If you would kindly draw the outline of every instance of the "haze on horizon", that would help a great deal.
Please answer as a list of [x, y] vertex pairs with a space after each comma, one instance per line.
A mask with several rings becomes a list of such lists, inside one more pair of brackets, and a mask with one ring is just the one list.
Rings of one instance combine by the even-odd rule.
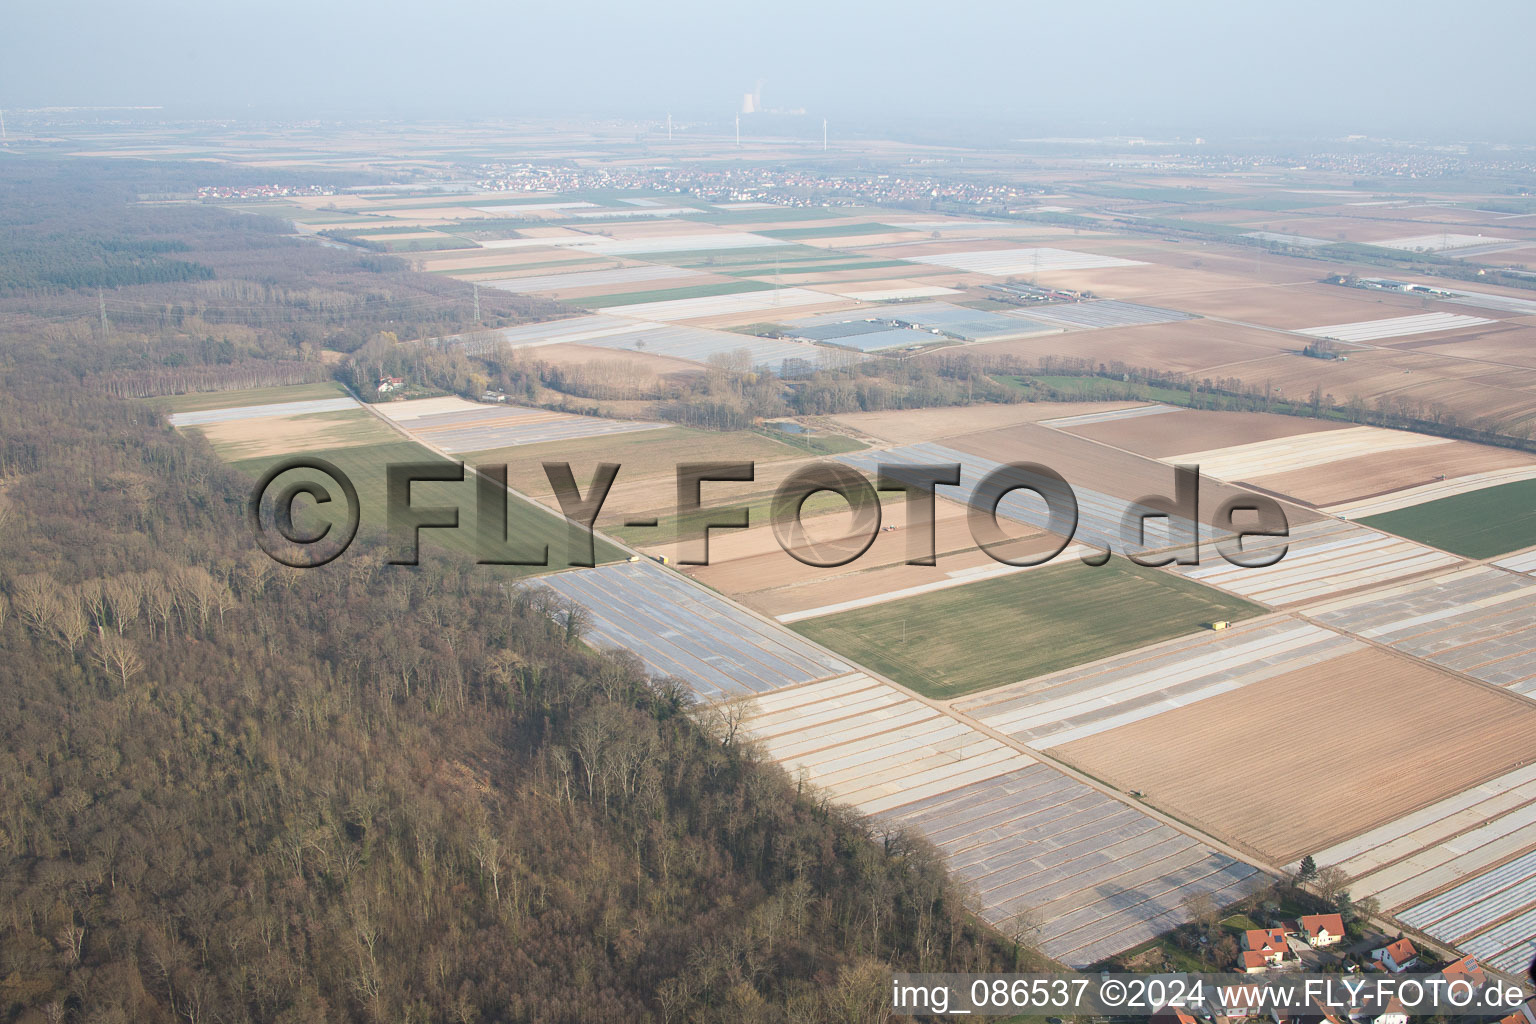
[[13, 9], [0, 42], [0, 109], [62, 106], [161, 105], [169, 116], [463, 119], [562, 116], [726, 119], [760, 79], [764, 105], [866, 124], [971, 122], [995, 125], [1008, 134], [1136, 134], [1268, 138], [1359, 133], [1417, 139], [1533, 143], [1536, 129], [1526, 107], [1536, 79], [1528, 41], [1536, 36], [1536, 5], [1504, 0], [1461, 13], [1427, 2], [1258, 6], [1191, 2], [1063, 4], [991, 2], [954, 5], [895, 0], [853, 8], [799, 1], [741, 6], [685, 0], [657, 4], [502, 5], [466, 0], [437, 5], [386, 0], [315, 5], [282, 0], [259, 6], [215, 8], [174, 0], [125, 5], [97, 0], [63, 0]]

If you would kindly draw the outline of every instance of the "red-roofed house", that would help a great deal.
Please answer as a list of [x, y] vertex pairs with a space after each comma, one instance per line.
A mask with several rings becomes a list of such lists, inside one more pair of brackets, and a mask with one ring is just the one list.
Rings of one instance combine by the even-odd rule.
[[1408, 938], [1401, 938], [1387, 946], [1372, 950], [1371, 958], [1393, 973], [1400, 973], [1416, 963], [1418, 958], [1417, 950]]
[[[1466, 981], [1475, 989], [1479, 989], [1487, 982], [1487, 976], [1473, 955], [1467, 955], [1447, 965], [1442, 972], [1442, 977], [1448, 982]], [[1536, 1024], [1536, 1020], [1531, 1023]]]
[[1536, 1002], [1528, 1001], [1512, 1013], [1500, 1020], [1498, 1024], [1536, 1024]]
[[1335, 914], [1306, 915], [1300, 918], [1299, 932], [1308, 944], [1316, 948], [1335, 945], [1344, 938], [1345, 930], [1341, 915]]
[[1242, 941], [1243, 950], [1241, 958], [1241, 969], [1247, 973], [1255, 973], [1282, 964], [1290, 953], [1286, 931], [1281, 928], [1245, 930]]
[[1170, 1004], [1152, 1014], [1150, 1020], [1156, 1024], [1198, 1024], [1197, 1018], [1186, 1011]]
[[1243, 973], [1252, 974], [1265, 972], [1276, 962], [1266, 958], [1265, 954], [1254, 951], [1240, 951], [1239, 970]]

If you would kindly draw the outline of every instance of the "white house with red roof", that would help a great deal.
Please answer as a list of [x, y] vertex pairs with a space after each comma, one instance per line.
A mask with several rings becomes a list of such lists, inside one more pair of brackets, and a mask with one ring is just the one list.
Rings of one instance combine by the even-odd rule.
[[1371, 951], [1371, 958], [1390, 973], [1401, 973], [1418, 962], [1418, 952], [1409, 939], [1401, 938], [1388, 945]]
[[1299, 921], [1299, 934], [1311, 947], [1320, 948], [1335, 945], [1345, 937], [1345, 930], [1341, 915], [1337, 913], [1328, 914], [1308, 915], [1301, 917]]
[[1258, 973], [1281, 965], [1292, 955], [1287, 938], [1289, 933], [1284, 927], [1283, 928], [1251, 929], [1244, 932], [1242, 940], [1242, 949], [1239, 965], [1244, 973]]

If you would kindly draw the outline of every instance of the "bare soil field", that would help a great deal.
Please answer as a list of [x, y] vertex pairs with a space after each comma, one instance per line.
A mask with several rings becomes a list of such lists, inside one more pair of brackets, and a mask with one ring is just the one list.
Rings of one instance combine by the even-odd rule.
[[1257, 260], [1252, 247], [1143, 238], [1127, 240], [1111, 254], [1118, 256], [1143, 260], [1163, 268], [1184, 271], [1197, 271], [1208, 280], [1222, 281], [1241, 280], [1250, 285], [1289, 285], [1316, 282], [1319, 276], [1316, 264], [1303, 260], [1267, 253]]
[[1504, 347], [1517, 351], [1523, 349], [1528, 351], [1536, 341], [1536, 330], [1506, 321], [1497, 321], [1490, 324], [1456, 328], [1394, 338], [1376, 339], [1370, 343], [1402, 351], [1420, 351], [1425, 350], [1459, 358], [1474, 358], [1464, 346], [1474, 346], [1480, 343], [1490, 343], [1497, 348], [1501, 339], [1505, 342]]
[[[754, 522], [762, 522], [746, 530], [723, 531], [711, 540], [711, 569], [782, 552], [770, 525], [754, 516]], [[957, 502], [940, 498], [935, 503], [936, 549], [941, 553], [972, 545], [965, 527], [967, 507]], [[813, 513], [808, 508], [802, 517], [813, 540], [841, 540], [850, 536], [854, 518], [842, 503], [832, 498], [836, 510]], [[815, 571], [830, 574], [851, 571], [905, 558], [906, 544], [885, 543], [898, 539], [891, 534], [882, 534], [858, 563], [845, 567]], [[904, 500], [898, 492], [881, 493], [882, 526], [894, 526], [904, 541], [909, 524]], [[1021, 525], [1020, 530], [1030, 535], [1038, 532]]]
[[1418, 344], [1393, 346], [1398, 349], [1511, 366], [1536, 368], [1536, 327], [1519, 321], [1505, 321], [1501, 326], [1449, 337], [1439, 336]]
[[1314, 505], [1325, 506], [1372, 496], [1433, 482], [1441, 477], [1452, 478], [1490, 471], [1536, 464], [1536, 457], [1516, 451], [1460, 442], [1363, 456], [1268, 476], [1254, 477], [1249, 482]]
[[1343, 429], [1348, 425], [1274, 414], [1194, 410], [1179, 411], [1127, 420], [1108, 421], [1069, 428], [1067, 432], [1155, 459], [1160, 459], [1188, 452], [1248, 444], [1328, 430]]
[[1377, 292], [1314, 283], [1255, 285], [1232, 289], [1189, 291], [1172, 297], [1164, 304], [1189, 312], [1221, 317], [1289, 330], [1296, 330], [1327, 325], [1359, 322], [1453, 308], [1431, 303], [1428, 310], [1421, 299], [1395, 293]]
[[[1367, 400], [1420, 385], [1440, 381], [1460, 381], [1489, 372], [1486, 364], [1439, 356], [1383, 349], [1352, 352], [1347, 361], [1310, 359], [1298, 354], [1284, 354], [1212, 367], [1212, 373], [1239, 378], [1248, 385], [1260, 387], [1271, 385], [1291, 396], [1306, 396], [1317, 386], [1326, 394], [1331, 393], [1341, 406], [1354, 394]], [[1473, 409], [1467, 420], [1482, 414], [1482, 409]]]
[[637, 353], [627, 350], [617, 350], [568, 343], [542, 346], [529, 350], [528, 357], [534, 361], [561, 366], [590, 366], [595, 364], [622, 367], [629, 376], [629, 380], [637, 384], [652, 383], [673, 374], [696, 374], [702, 371], [698, 363], [649, 353]]
[[[1400, 222], [1389, 220], [1366, 220], [1352, 215], [1338, 216], [1310, 216], [1288, 217], [1281, 215], [1273, 215], [1266, 220], [1268, 227], [1263, 229], [1276, 233], [1300, 235], [1326, 239], [1332, 242], [1344, 241], [1368, 244], [1414, 234], [1412, 222]], [[1383, 207], [1365, 207], [1360, 209], [1377, 212], [1376, 216], [1382, 216]], [[1342, 210], [1357, 209], [1348, 207], [1335, 207]]]
[[[950, 438], [944, 442], [950, 447], [1001, 462], [1027, 461], [1044, 464], [1062, 475], [1075, 489], [1096, 491], [1131, 502], [1153, 494], [1173, 495], [1174, 470], [1169, 466], [1039, 425], [1026, 424]], [[1200, 490], [1200, 520], [1207, 523], [1224, 500], [1246, 492], [1208, 478], [1202, 478]], [[1319, 518], [1317, 514], [1293, 506], [1285, 511], [1293, 526]]]
[[1536, 391], [1510, 386], [1497, 375], [1477, 375], [1482, 379], [1464, 378], [1422, 382], [1393, 393], [1393, 399], [1409, 403], [1410, 407], [1423, 406], [1430, 409], [1437, 405], [1455, 411], [1462, 422], [1493, 427], [1505, 432], [1517, 431], [1536, 417]]
[[[756, 435], [718, 435], [677, 428], [691, 437], [692, 450], [684, 448], [674, 462], [661, 458], [661, 452], [645, 452], [639, 462], [627, 459], [630, 453], [617, 452], [612, 456], [587, 456], [593, 461], [619, 461], [623, 466], [604, 506], [599, 526], [621, 526], [624, 516], [655, 516], [665, 523], [677, 513], [676, 464], [680, 462], [719, 461], [753, 461], [756, 479], [742, 482], [718, 481], [703, 483], [702, 494], [705, 507], [761, 503], [769, 499], [783, 479], [812, 460], [800, 449], [792, 449]], [[651, 536], [635, 538], [636, 546], [660, 545], [671, 538], [664, 528]], [[766, 442], [762, 448], [747, 442], [747, 438]], [[571, 464], [579, 468], [575, 456]]]
[[1197, 372], [1217, 366], [1301, 350], [1306, 341], [1293, 336], [1209, 320], [1186, 321], [1063, 333], [971, 346], [967, 349], [982, 357], [987, 355], [1016, 358], [1031, 366], [1047, 356], [1090, 358], [1099, 363], [1120, 361], [1130, 366], [1143, 366], [1172, 371]]
[[1022, 403], [1003, 405], [989, 404], [950, 408], [937, 408], [840, 414], [829, 418], [832, 423], [857, 435], [900, 445], [922, 443], [956, 435], [1063, 417], [1137, 407], [1145, 402]]
[[306, 450], [324, 450], [398, 441], [400, 436], [363, 408], [344, 411], [236, 420], [205, 424], [190, 428], [201, 432], [224, 460], [230, 461], [285, 454]]
[[[939, 552], [935, 567], [906, 565], [905, 542], [895, 534], [882, 536], [865, 556], [848, 568], [856, 570], [817, 577], [808, 576], [786, 584], [755, 590], [731, 591], [741, 602], [765, 614], [777, 616], [830, 606], [849, 601], [885, 599], [908, 588], [928, 586], [950, 578], [951, 573], [981, 572], [995, 569], [1001, 564], [979, 549]], [[1060, 544], [1060, 539], [1041, 534], [1007, 546], [1006, 551], [1011, 557], [1022, 557], [1052, 550]], [[1064, 554], [1049, 565], [1065, 564], [1077, 556]]]
[[1039, 274], [1039, 282], [1044, 285], [1091, 291], [1101, 297], [1135, 301], [1193, 312], [1202, 312], [1188, 307], [1182, 301], [1183, 295], [1212, 290], [1234, 290], [1254, 287], [1251, 261], [1246, 267], [1228, 266], [1219, 272], [1212, 268], [1175, 266], [1161, 261], [1150, 261], [1142, 266], [1059, 271]]
[[1142, 791], [1147, 803], [1278, 864], [1287, 863], [1499, 775], [1536, 757], [1536, 706], [1517, 696], [1457, 679], [1428, 666], [1372, 649], [1283, 675], [1052, 749], [1066, 762], [1125, 791]]
[[1530, 269], [1536, 269], [1536, 246], [1464, 257], [1467, 261], [1494, 266], [1503, 266], [1512, 264]]
[[[474, 465], [507, 463], [510, 486], [538, 498], [554, 498], [541, 464], [545, 461], [569, 461], [579, 484], [584, 488], [598, 462], [614, 462], [622, 465], [603, 514], [653, 511], [675, 507], [677, 464], [705, 461], [757, 461], [761, 479], [764, 461], [805, 458], [805, 452], [749, 432], [725, 434], [676, 427], [666, 429], [469, 453], [464, 457]], [[712, 500], [716, 487], [721, 495], [736, 495], [759, 484], [705, 484], [706, 500]]]
[[913, 240], [908, 237], [909, 244], [885, 244], [867, 237], [860, 240], [861, 244], [852, 248], [863, 249], [880, 246], [864, 255], [890, 259], [921, 257], [963, 252], [984, 251], [1021, 246], [1020, 239], [978, 238], [974, 237]]
[[[781, 548], [770, 526], [714, 532], [709, 544], [710, 565], [685, 569], [688, 573], [710, 587], [738, 598], [783, 587], [802, 591], [809, 583], [869, 575], [871, 571], [894, 565], [922, 570], [910, 575], [925, 584], [944, 577], [945, 572], [962, 567], [958, 555], [976, 548], [968, 527], [966, 506], [942, 500], [936, 504], [936, 566], [906, 566], [911, 542], [904, 500], [884, 501], [881, 524], [897, 527], [894, 531], [879, 533], [868, 551], [846, 566], [824, 568], [804, 565]], [[840, 541], [848, 536], [853, 518], [844, 511], [805, 518], [807, 531], [815, 541]], [[1019, 541], [1002, 551], [1011, 558], [1051, 547], [1060, 541], [1044, 537], [1042, 532], [1019, 524], [1011, 524], [1010, 534]], [[680, 546], [668, 543], [653, 550], [676, 558]], [[833, 598], [796, 607], [812, 607], [846, 598]], [[686, 546], [697, 556], [696, 543]], [[991, 558], [976, 550], [983, 562]]]

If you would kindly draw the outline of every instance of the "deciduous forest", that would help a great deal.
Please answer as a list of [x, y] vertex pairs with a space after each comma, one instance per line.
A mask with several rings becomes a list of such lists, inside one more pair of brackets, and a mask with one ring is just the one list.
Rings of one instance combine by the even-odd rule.
[[[364, 546], [319, 571], [285, 570], [257, 551], [243, 524], [249, 482], [112, 382], [173, 373], [320, 373], [319, 349], [351, 350], [392, 321], [424, 330], [469, 330], [457, 283], [426, 278], [393, 259], [334, 250], [291, 238], [281, 224], [200, 207], [136, 205], [138, 193], [176, 193], [210, 172], [183, 167], [0, 159], [0, 318], [0, 928], [0, 1020], [23, 1022], [616, 1021], [880, 1021], [889, 967], [959, 971], [1012, 965], [1015, 949], [974, 923], [931, 847], [828, 805], [695, 705], [676, 681], [647, 679], [634, 659], [588, 650], [576, 616], [553, 616], [547, 591], [505, 588], [447, 554], [419, 568], [387, 567]], [[485, 324], [529, 318], [538, 302], [505, 295], [485, 310]]]

